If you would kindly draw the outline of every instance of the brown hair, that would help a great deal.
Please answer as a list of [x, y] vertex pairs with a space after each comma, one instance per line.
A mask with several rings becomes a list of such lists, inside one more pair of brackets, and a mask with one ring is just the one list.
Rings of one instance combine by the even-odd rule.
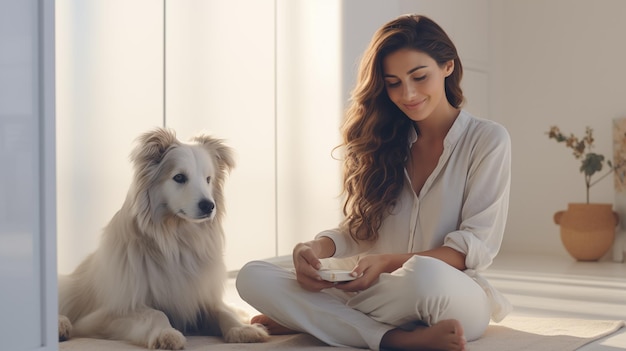
[[463, 70], [455, 46], [441, 27], [427, 17], [416, 15], [404, 15], [389, 22], [376, 31], [368, 47], [361, 58], [356, 85], [353, 91], [342, 130], [344, 154], [343, 171], [343, 192], [346, 196], [343, 210], [345, 217], [343, 224], [354, 240], [376, 240], [383, 219], [394, 204], [404, 184], [404, 165], [409, 155], [408, 136], [409, 128], [413, 128], [413, 122], [391, 102], [386, 92], [383, 76], [382, 61], [388, 55], [400, 49], [413, 49], [427, 54], [441, 66], [450, 61], [454, 60], [454, 70], [445, 80], [445, 91], [448, 102], [455, 108], [459, 108], [464, 99], [460, 85]]

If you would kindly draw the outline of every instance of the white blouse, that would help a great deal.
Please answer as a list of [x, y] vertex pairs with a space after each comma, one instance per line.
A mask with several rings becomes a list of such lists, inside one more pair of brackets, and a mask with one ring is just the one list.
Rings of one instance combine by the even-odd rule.
[[[383, 219], [376, 242], [368, 245], [358, 244], [348, 234], [336, 229], [322, 231], [317, 237], [326, 236], [334, 241], [336, 249], [334, 258], [343, 258], [365, 253], [402, 253], [419, 252], [442, 246], [447, 246], [466, 254], [467, 273], [483, 286], [491, 299], [496, 320], [503, 318], [510, 308], [507, 301], [482, 278], [476, 274], [489, 267], [500, 248], [505, 227], [509, 203], [511, 156], [510, 136], [504, 127], [493, 121], [477, 118], [462, 109], [444, 140], [444, 150], [435, 169], [427, 179], [418, 196], [413, 190], [406, 169], [404, 186], [397, 202], [390, 214]], [[411, 127], [409, 139], [411, 145], [418, 139], [417, 133]]]

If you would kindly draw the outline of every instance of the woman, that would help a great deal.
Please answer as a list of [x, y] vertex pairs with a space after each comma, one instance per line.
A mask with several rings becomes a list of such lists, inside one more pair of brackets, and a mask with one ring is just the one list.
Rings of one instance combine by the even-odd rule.
[[[464, 350], [466, 340], [474, 340], [483, 334], [491, 318], [501, 320], [511, 307], [506, 300], [476, 273], [488, 267], [499, 250], [507, 217], [510, 180], [510, 139], [506, 130], [497, 123], [476, 118], [459, 108], [464, 100], [460, 86], [462, 67], [454, 45], [442, 29], [426, 16], [410, 15], [391, 20], [376, 32], [361, 61], [357, 81], [343, 127], [344, 220], [338, 228], [319, 233], [314, 240], [296, 245], [293, 251], [295, 273], [267, 262], [257, 261], [246, 264], [238, 274], [237, 285], [241, 297], [263, 314], [252, 319], [266, 326], [271, 333], [306, 332], [331, 345], [384, 349], [413, 350], [417, 349]], [[338, 284], [321, 280], [317, 270], [323, 267], [347, 267], [357, 279]]]

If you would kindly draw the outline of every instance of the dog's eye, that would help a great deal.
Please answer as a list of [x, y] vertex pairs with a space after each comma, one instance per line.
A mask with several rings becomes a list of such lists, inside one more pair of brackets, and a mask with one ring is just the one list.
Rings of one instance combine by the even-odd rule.
[[173, 177], [173, 179], [174, 181], [180, 184], [182, 184], [186, 183], [187, 179], [187, 177], [183, 174], [178, 174]]
[[206, 178], [208, 184], [210, 184], [211, 178], [210, 176]]

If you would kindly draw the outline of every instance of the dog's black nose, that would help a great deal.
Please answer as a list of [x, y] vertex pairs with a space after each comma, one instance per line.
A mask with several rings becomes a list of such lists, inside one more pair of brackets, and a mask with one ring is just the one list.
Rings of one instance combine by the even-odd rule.
[[206, 214], [210, 214], [214, 209], [215, 208], [215, 204], [214, 203], [206, 199], [199, 202], [198, 206], [202, 213]]

